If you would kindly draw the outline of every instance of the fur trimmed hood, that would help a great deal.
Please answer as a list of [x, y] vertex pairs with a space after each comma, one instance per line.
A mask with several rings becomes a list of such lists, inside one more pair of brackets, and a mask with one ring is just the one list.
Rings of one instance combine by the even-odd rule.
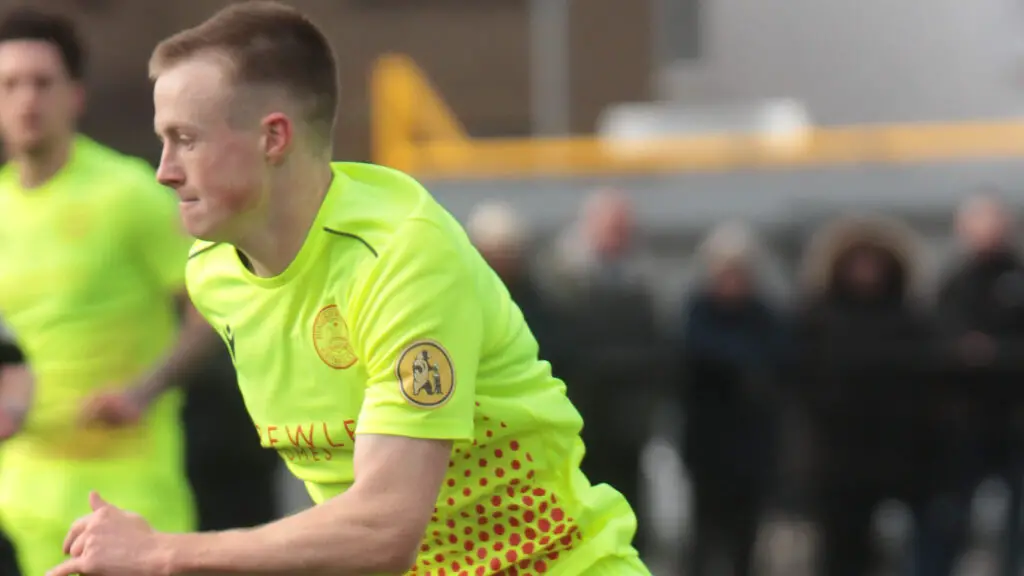
[[800, 275], [801, 287], [805, 294], [820, 296], [835, 290], [837, 266], [842, 257], [857, 249], [863, 248], [880, 250], [889, 255], [895, 264], [901, 295], [906, 296], [917, 293], [921, 290], [923, 245], [921, 238], [910, 226], [898, 219], [881, 215], [852, 215], [838, 218], [827, 223], [813, 235], [802, 258]]

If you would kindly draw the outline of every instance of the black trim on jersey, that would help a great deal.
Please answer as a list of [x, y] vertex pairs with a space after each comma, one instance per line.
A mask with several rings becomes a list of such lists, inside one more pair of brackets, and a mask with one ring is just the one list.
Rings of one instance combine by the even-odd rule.
[[335, 230], [324, 226], [323, 231], [334, 235], [351, 238], [363, 244], [375, 257], [379, 256], [377, 251], [363, 238], [351, 233]]
[[208, 251], [221, 245], [221, 242], [216, 242], [198, 250], [188, 256], [188, 261]]
[[0, 342], [0, 366], [7, 365], [16, 365], [23, 364], [25, 361], [24, 356], [20, 348], [15, 344], [8, 342]]

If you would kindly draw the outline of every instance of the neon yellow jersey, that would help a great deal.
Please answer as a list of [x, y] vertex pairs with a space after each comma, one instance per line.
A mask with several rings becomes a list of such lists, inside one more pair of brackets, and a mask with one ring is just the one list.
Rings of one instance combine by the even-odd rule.
[[24, 432], [4, 445], [8, 454], [49, 458], [151, 458], [155, 449], [151, 436], [155, 429], [174, 429], [177, 425], [178, 394], [170, 394], [156, 405], [140, 429], [84, 430], [78, 425], [83, 401], [97, 390], [132, 385], [168, 353], [177, 335], [177, 317], [173, 296], [184, 290], [184, 265], [192, 240], [183, 233], [174, 195], [156, 183], [152, 168], [142, 160], [125, 156], [84, 137], [76, 138], [67, 165], [44, 185], [27, 191], [21, 188], [14, 166], [0, 169], [0, 315], [17, 336], [37, 378], [36, 396]]
[[317, 503], [343, 492], [353, 482], [353, 445], [361, 433], [455, 440], [449, 468], [413, 574], [496, 574], [504, 570], [577, 574], [603, 557], [636, 555], [630, 544], [637, 522], [624, 498], [607, 486], [592, 487], [578, 469], [584, 451], [579, 435], [583, 422], [547, 363], [538, 359], [538, 345], [502, 283], [474, 249], [458, 223], [415, 181], [399, 172], [369, 164], [335, 163], [334, 180], [308, 238], [292, 264], [279, 276], [264, 279], [251, 274], [230, 245], [197, 243], [187, 267], [188, 288], [195, 304], [226, 341], [234, 359], [242, 391], [264, 447], [277, 450]]

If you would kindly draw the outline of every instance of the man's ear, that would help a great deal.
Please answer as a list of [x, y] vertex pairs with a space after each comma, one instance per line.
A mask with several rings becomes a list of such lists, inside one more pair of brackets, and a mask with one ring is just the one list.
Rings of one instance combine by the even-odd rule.
[[275, 112], [265, 116], [261, 122], [264, 154], [272, 164], [278, 164], [286, 157], [291, 147], [294, 135], [293, 123], [287, 115], [279, 112]]

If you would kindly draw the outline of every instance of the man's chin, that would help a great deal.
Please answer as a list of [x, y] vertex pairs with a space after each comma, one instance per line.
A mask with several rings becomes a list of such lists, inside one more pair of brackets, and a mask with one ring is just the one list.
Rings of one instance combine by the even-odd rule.
[[197, 214], [199, 208], [188, 202], [183, 202], [179, 204], [179, 209], [184, 229], [191, 237], [201, 240], [210, 241], [219, 241], [215, 237], [215, 228], [203, 214]]
[[225, 233], [223, 227], [215, 225], [205, 221], [191, 221], [188, 219], [183, 219], [184, 223], [184, 228], [188, 235], [198, 240], [210, 242], [225, 243], [231, 243], [231, 236]]
[[27, 136], [19, 138], [9, 138], [5, 147], [8, 154], [13, 156], [32, 157], [43, 156], [51, 148], [49, 140], [39, 136]]

